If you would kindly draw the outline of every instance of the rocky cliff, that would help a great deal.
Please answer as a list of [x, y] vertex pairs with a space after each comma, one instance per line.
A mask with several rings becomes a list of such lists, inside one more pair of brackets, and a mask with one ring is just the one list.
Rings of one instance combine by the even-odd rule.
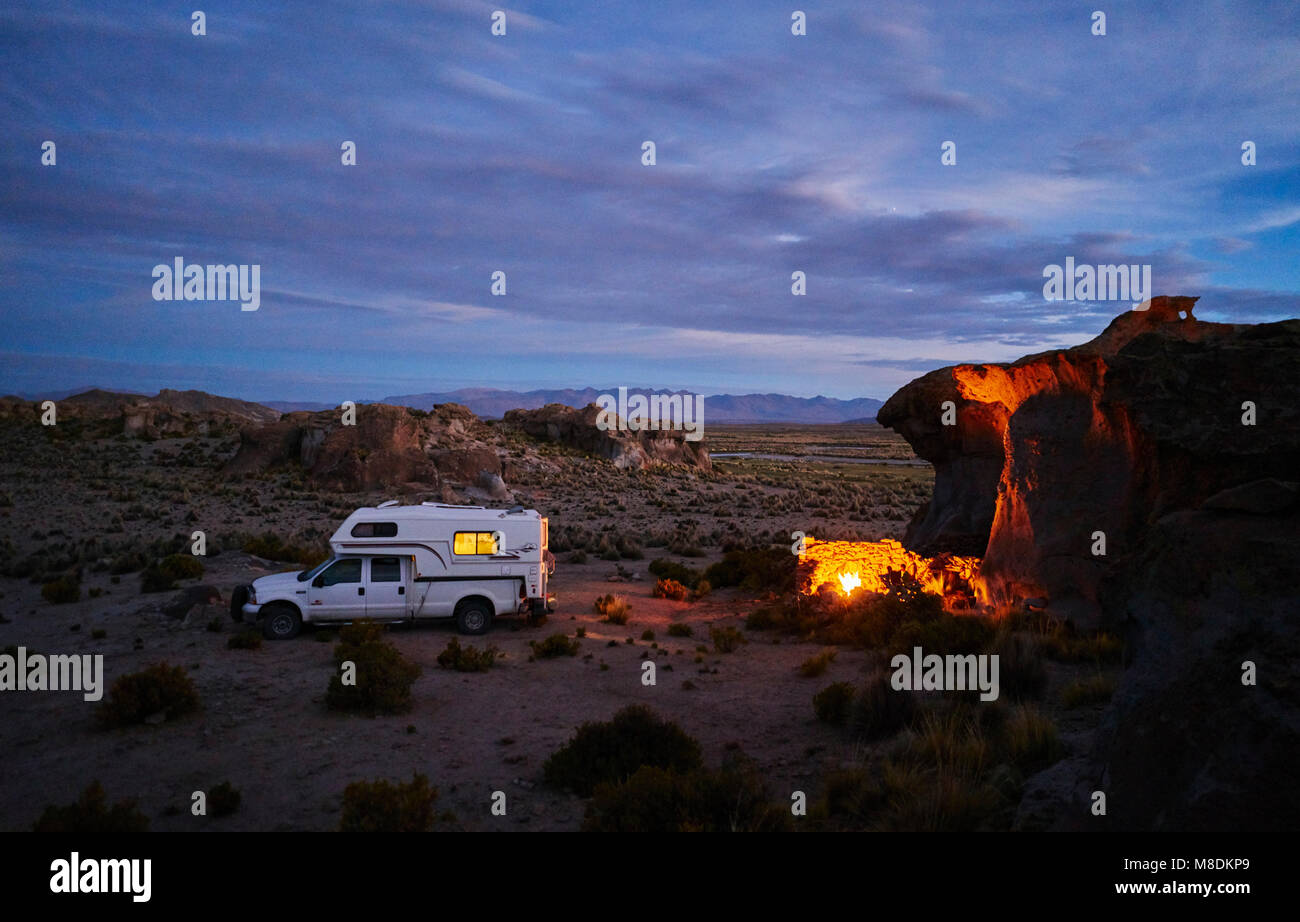
[[[934, 497], [911, 522], [904, 542], [914, 550], [959, 549], [983, 555], [978, 580], [986, 602], [1013, 606], [1032, 596], [1080, 629], [1101, 627], [1123, 634], [1132, 657], [1093, 747], [1035, 778], [1021, 806], [1020, 828], [1291, 829], [1300, 819], [1300, 795], [1293, 782], [1300, 745], [1300, 395], [1300, 319], [1257, 325], [1208, 324], [1193, 317], [1194, 297], [1159, 297], [1145, 311], [1124, 313], [1092, 342], [1003, 364], [953, 366], [908, 383], [883, 406], [878, 421], [899, 431], [937, 470]], [[1107, 792], [1108, 817], [1093, 819], [1089, 809], [1092, 791]]]

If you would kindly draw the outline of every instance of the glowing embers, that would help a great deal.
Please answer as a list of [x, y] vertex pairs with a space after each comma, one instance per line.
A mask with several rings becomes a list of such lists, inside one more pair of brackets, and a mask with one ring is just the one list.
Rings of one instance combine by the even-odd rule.
[[951, 604], [961, 605], [972, 601], [980, 558], [945, 555], [929, 558], [911, 552], [891, 538], [875, 542], [822, 541], [809, 537], [804, 542], [805, 552], [800, 561], [801, 591], [814, 595], [827, 583], [847, 597], [859, 592], [883, 593], [888, 590], [884, 577], [891, 571], [906, 573], [918, 580], [925, 591], [941, 595]]

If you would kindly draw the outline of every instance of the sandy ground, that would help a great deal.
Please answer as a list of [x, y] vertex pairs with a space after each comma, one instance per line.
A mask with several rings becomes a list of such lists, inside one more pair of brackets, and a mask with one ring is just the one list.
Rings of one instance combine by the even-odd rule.
[[[693, 604], [651, 598], [652, 581], [607, 583], [615, 564], [596, 560], [585, 565], [560, 564], [553, 583], [561, 604], [544, 627], [526, 627], [520, 618], [499, 620], [490, 635], [461, 641], [496, 645], [506, 656], [488, 673], [461, 674], [437, 667], [436, 657], [456, 631], [448, 622], [393, 627], [388, 634], [404, 655], [423, 666], [410, 714], [372, 718], [327, 712], [323, 696], [333, 669], [331, 644], [316, 641], [310, 628], [299, 638], [250, 651], [225, 648], [235, 624], [215, 604], [187, 628], [157, 611], [172, 593], [142, 596], [134, 592], [135, 574], [112, 586], [105, 574], [90, 575], [83, 588], [99, 586], [113, 595], [56, 607], [39, 600], [39, 587], [16, 580], [2, 581], [13, 623], [0, 625], [0, 639], [44, 653], [104, 653], [105, 682], [158, 661], [189, 667], [203, 701], [202, 712], [158, 725], [106, 732], [95, 727], [92, 705], [76, 692], [10, 693], [0, 696], [0, 724], [6, 755], [0, 787], [0, 825], [7, 829], [28, 828], [46, 803], [70, 803], [91, 780], [101, 780], [111, 800], [134, 796], [157, 830], [283, 830], [335, 828], [344, 787], [354, 779], [403, 779], [422, 771], [439, 790], [438, 809], [453, 811], [463, 829], [577, 829], [586, 801], [545, 787], [540, 778], [543, 761], [584, 721], [606, 719], [625, 704], [642, 702], [675, 721], [702, 743], [707, 764], [719, 764], [727, 747], [738, 745], [760, 764], [774, 796], [807, 789], [825, 768], [854, 756], [843, 733], [815, 722], [809, 699], [828, 682], [860, 676], [865, 654], [842, 650], [825, 676], [800, 678], [795, 667], [822, 648], [750, 633], [750, 643], [729, 654], [708, 653], [696, 664], [696, 645], [708, 645], [708, 624], [735, 624], [752, 604], [730, 592]], [[204, 582], [219, 586], [228, 599], [230, 587], [281, 568], [242, 554], [224, 554], [210, 561]], [[189, 810], [191, 794], [228, 780], [244, 794], [239, 812], [226, 818], [193, 817]], [[580, 624], [588, 631], [579, 656], [529, 662], [529, 642], [561, 630], [571, 635]], [[633, 607], [628, 626], [606, 625], [592, 609], [593, 599], [608, 591], [626, 596]], [[642, 656], [649, 650], [657, 662], [657, 685], [642, 685]], [[507, 816], [492, 816], [489, 803], [494, 790], [507, 794]], [[693, 625], [694, 638], [669, 638], [665, 630], [674, 621]], [[207, 631], [209, 617], [223, 618], [223, 633]], [[646, 629], [654, 630], [660, 650], [639, 638]], [[623, 566], [644, 574], [650, 558]], [[92, 641], [96, 628], [108, 636]]]

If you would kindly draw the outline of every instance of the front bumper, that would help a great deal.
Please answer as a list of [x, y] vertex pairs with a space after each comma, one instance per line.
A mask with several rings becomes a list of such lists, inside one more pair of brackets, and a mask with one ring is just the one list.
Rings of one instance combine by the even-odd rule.
[[245, 620], [256, 621], [260, 616], [260, 610], [262, 606], [258, 603], [248, 602], [241, 607], [241, 612]]

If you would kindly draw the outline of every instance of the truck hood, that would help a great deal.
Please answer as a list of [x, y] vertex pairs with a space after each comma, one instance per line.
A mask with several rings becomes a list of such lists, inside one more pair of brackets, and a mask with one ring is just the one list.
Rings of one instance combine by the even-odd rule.
[[269, 595], [278, 591], [283, 592], [292, 592], [297, 589], [306, 588], [307, 583], [300, 583], [297, 579], [298, 574], [305, 571], [295, 571], [293, 572], [272, 574], [254, 580], [252, 585], [259, 598], [264, 594]]

